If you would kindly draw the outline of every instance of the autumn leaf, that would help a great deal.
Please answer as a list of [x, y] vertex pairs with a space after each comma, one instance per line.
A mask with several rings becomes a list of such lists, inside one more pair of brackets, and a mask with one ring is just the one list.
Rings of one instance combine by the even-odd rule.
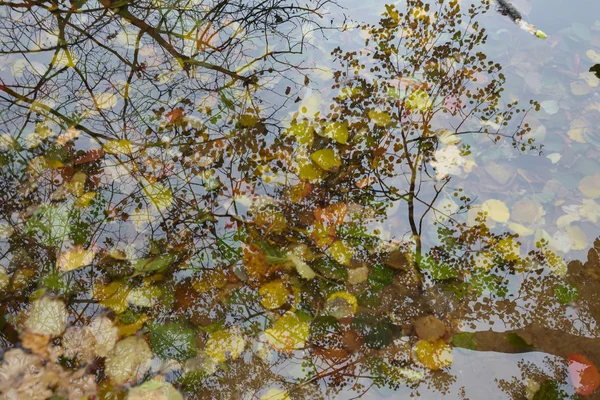
[[244, 350], [245, 346], [245, 340], [241, 334], [232, 329], [226, 330], [219, 330], [211, 334], [210, 334], [205, 346], [205, 352], [210, 358], [218, 362], [224, 362], [228, 359], [234, 360], [240, 356]]
[[270, 309], [275, 309], [280, 307], [284, 305], [287, 301], [289, 294], [290, 294], [285, 284], [282, 280], [276, 280], [267, 283], [261, 286], [258, 292], [261, 297], [261, 303], [265, 308]]
[[453, 358], [451, 352], [451, 347], [442, 339], [438, 339], [434, 341], [421, 340], [416, 343], [413, 349], [417, 361], [430, 370], [438, 370], [450, 366], [452, 363]]
[[334, 150], [329, 148], [318, 150], [311, 154], [311, 159], [320, 167], [325, 171], [329, 171], [340, 166], [341, 166], [341, 160]]
[[274, 349], [285, 352], [292, 352], [293, 350], [303, 348], [308, 337], [310, 328], [308, 322], [304, 321], [294, 313], [288, 312], [277, 320], [272, 328], [265, 329], [265, 333], [267, 341]]
[[57, 266], [61, 271], [66, 272], [74, 270], [91, 264], [95, 256], [97, 247], [93, 246], [89, 249], [85, 249], [82, 245], [78, 245], [65, 251], [60, 254], [57, 260]]
[[568, 358], [568, 365], [569, 375], [576, 392], [581, 395], [586, 396], [593, 394], [597, 390], [600, 385], [600, 374], [595, 364], [588, 359], [584, 354], [571, 354]]

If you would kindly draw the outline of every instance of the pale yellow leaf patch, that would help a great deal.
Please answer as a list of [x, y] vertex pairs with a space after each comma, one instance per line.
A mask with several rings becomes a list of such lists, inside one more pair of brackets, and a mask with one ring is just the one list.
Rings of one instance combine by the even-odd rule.
[[61, 253], [58, 258], [57, 263], [58, 268], [63, 272], [68, 272], [91, 264], [95, 256], [96, 252], [96, 247], [92, 246], [91, 248], [87, 249], [80, 245], [78, 245], [70, 249]]
[[210, 358], [218, 362], [224, 362], [228, 359], [234, 360], [240, 356], [244, 350], [245, 346], [245, 340], [241, 334], [232, 329], [225, 330], [220, 330], [210, 334], [205, 346], [205, 352]]
[[487, 213], [488, 217], [497, 222], [504, 223], [508, 221], [510, 217], [510, 212], [508, 208], [505, 203], [499, 200], [495, 199], [490, 199], [483, 203], [482, 210]]
[[292, 352], [293, 350], [303, 348], [308, 337], [310, 328], [308, 322], [302, 320], [294, 313], [288, 312], [277, 320], [272, 328], [265, 329], [265, 334], [267, 342], [276, 350], [287, 352]]

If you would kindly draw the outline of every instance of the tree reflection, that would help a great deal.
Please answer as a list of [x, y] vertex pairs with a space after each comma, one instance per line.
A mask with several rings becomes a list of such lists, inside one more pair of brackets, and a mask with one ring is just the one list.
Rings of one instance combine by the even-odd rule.
[[[484, 212], [467, 224], [461, 216], [473, 202], [461, 188], [451, 188], [451, 177], [468, 168], [473, 136], [506, 141], [522, 152], [540, 149], [527, 137], [526, 110], [501, 101], [504, 79], [500, 65], [488, 60], [479, 47], [487, 37], [477, 18], [489, 9], [487, 2], [461, 12], [458, 2], [410, 0], [404, 11], [388, 5], [379, 25], [361, 27], [367, 41], [361, 50], [335, 48], [334, 99], [317, 113], [303, 106], [292, 117], [285, 115], [292, 88], [286, 87], [283, 105], [274, 76], [305, 71], [292, 60], [311, 30], [325, 30], [315, 20], [328, 2], [310, 2], [307, 7], [292, 1], [244, 2], [71, 2], [3, 3], [1, 54], [25, 56], [2, 81], [3, 122], [1, 200], [3, 341], [5, 346], [1, 391], [15, 396], [124, 398], [149, 396], [204, 398], [321, 398], [350, 393], [359, 397], [375, 386], [450, 394], [458, 383], [451, 367], [455, 348], [512, 353], [536, 350], [562, 358], [581, 352], [597, 363], [597, 247], [586, 264], [567, 264], [542, 241], [529, 254], [522, 254], [517, 236], [489, 229]], [[407, 237], [388, 241], [374, 226], [397, 201], [406, 204]], [[450, 190], [462, 204], [455, 210], [441, 208], [440, 197]], [[499, 384], [516, 399], [524, 392], [521, 380]], [[502, 321], [508, 333], [480, 330]], [[437, 229], [438, 241], [427, 244], [424, 233]], [[32, 58], [38, 53], [52, 54], [47, 65]], [[525, 373], [542, 385], [541, 372]]]

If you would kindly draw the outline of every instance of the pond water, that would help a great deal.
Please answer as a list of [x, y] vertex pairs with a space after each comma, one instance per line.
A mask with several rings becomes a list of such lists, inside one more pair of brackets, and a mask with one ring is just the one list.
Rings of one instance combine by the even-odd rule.
[[600, 131], [600, 6], [594, 0], [516, 0], [512, 3], [532, 29], [525, 30], [486, 1], [460, 1], [254, 0], [50, 1], [0, 2], [0, 399], [371, 399], [394, 398], [453, 399], [598, 399], [600, 351]]

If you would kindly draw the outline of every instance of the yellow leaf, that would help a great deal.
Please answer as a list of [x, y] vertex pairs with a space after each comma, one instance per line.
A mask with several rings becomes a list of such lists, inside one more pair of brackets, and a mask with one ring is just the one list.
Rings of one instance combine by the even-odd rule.
[[341, 166], [341, 161], [339, 157], [334, 150], [329, 148], [326, 148], [315, 151], [311, 156], [311, 159], [324, 170], [327, 171]]
[[311, 236], [316, 245], [321, 248], [324, 248], [332, 244], [336, 236], [336, 230], [334, 224], [327, 224], [320, 221], [316, 221], [313, 226], [313, 230]]
[[290, 293], [289, 292], [285, 284], [282, 280], [276, 280], [265, 284], [261, 286], [258, 293], [262, 296], [261, 300], [261, 304], [268, 309], [275, 309], [283, 306], [286, 302]]
[[143, 328], [145, 323], [150, 318], [146, 314], [142, 314], [136, 321], [130, 324], [120, 325], [119, 323], [118, 328], [119, 336], [129, 336], [133, 335]]
[[584, 196], [595, 199], [600, 197], [600, 173], [595, 175], [589, 176], [584, 177], [580, 182], [579, 187], [580, 191], [582, 192]]
[[324, 135], [329, 138], [337, 142], [342, 144], [346, 144], [348, 139], [348, 129], [342, 122], [335, 121], [330, 123], [326, 125]]
[[170, 188], [158, 182], [155, 182], [144, 186], [143, 190], [150, 201], [160, 212], [168, 208], [171, 204], [173, 200], [173, 196]]
[[240, 117], [239, 121], [242, 126], [247, 127], [252, 127], [258, 124], [259, 120], [259, 118], [253, 115], [249, 114], [245, 114]]
[[71, 181], [66, 183], [65, 186], [68, 192], [76, 196], [83, 196], [85, 183], [87, 179], [87, 175], [82, 172], [76, 172], [72, 178]]
[[568, 132], [568, 136], [573, 140], [579, 143], [586, 143], [585, 135], [589, 129], [588, 125], [586, 121], [581, 119], [573, 119], [570, 124], [570, 129]]
[[245, 346], [245, 341], [241, 334], [238, 333], [231, 329], [226, 330], [220, 330], [210, 334], [205, 346], [205, 352], [210, 358], [218, 362], [225, 362], [228, 358], [234, 360], [240, 356], [244, 350]]
[[438, 370], [451, 365], [453, 360], [451, 352], [451, 347], [442, 339], [438, 339], [435, 341], [419, 340], [414, 347], [414, 352], [418, 361], [425, 367], [431, 370]]
[[485, 202], [482, 206], [482, 210], [488, 214], [489, 218], [497, 222], [503, 223], [508, 221], [510, 217], [510, 213], [506, 205], [502, 201], [494, 199], [490, 199]]
[[133, 150], [132, 143], [125, 139], [119, 139], [113, 140], [107, 142], [103, 144], [104, 151], [110, 154], [121, 155], [126, 155], [131, 154]]
[[390, 115], [387, 112], [372, 110], [368, 112], [369, 119], [374, 122], [375, 125], [382, 127], [384, 127], [390, 124], [391, 124], [392, 120]]
[[431, 108], [432, 104], [429, 94], [425, 91], [420, 89], [414, 91], [410, 94], [406, 100], [406, 104], [409, 108], [413, 108], [420, 111], [426, 112]]
[[96, 250], [95, 246], [88, 249], [84, 249], [82, 245], [78, 245], [70, 249], [61, 253], [58, 258], [57, 263], [58, 268], [63, 272], [67, 272], [89, 265], [93, 260], [95, 256]]
[[571, 241], [572, 245], [572, 250], [585, 250], [588, 245], [588, 241], [587, 236], [583, 230], [577, 226], [568, 226], [565, 228], [569, 236], [569, 240]]
[[339, 319], [346, 318], [352, 316], [356, 313], [358, 305], [357, 300], [355, 296], [347, 292], [335, 292], [328, 297], [326, 307], [329, 315], [333, 316]]
[[94, 198], [96, 194], [96, 192], [91, 191], [93, 192], [88, 192], [84, 193], [79, 197], [76, 199], [76, 203], [79, 208], [84, 208], [88, 207], [90, 203]]
[[111, 309], [116, 313], [119, 314], [127, 310], [128, 306], [128, 302], [127, 298], [130, 290], [126, 284], [118, 281], [115, 281], [106, 286], [100, 283], [96, 284], [93, 289], [93, 297], [100, 300], [100, 304]]
[[193, 288], [199, 293], [205, 293], [211, 290], [215, 289], [219, 289], [223, 287], [227, 284], [227, 277], [223, 269], [218, 268], [213, 270], [204, 270], [201, 275], [192, 282]]
[[325, 173], [324, 171], [315, 165], [310, 161], [305, 161], [299, 164], [299, 171], [298, 175], [301, 180], [307, 182], [316, 182], [320, 181], [323, 177]]
[[314, 271], [299, 255], [293, 254], [288, 254], [288, 258], [292, 263], [301, 277], [308, 280], [312, 279], [317, 275]]
[[510, 261], [515, 261], [519, 260], [520, 256], [520, 243], [515, 241], [512, 237], [508, 237], [499, 241], [496, 245], [496, 249], [502, 256], [505, 260]]
[[309, 334], [309, 324], [301, 319], [294, 313], [288, 312], [277, 320], [272, 328], [265, 329], [265, 333], [267, 341], [271, 346], [277, 350], [287, 352], [292, 352], [293, 350], [302, 348], [305, 346], [305, 342]]
[[596, 63], [600, 63], [600, 53], [599, 53], [594, 50], [589, 50], [586, 52], [586, 56], [593, 62]]
[[348, 244], [341, 240], [337, 240], [330, 246], [329, 251], [331, 257], [339, 263], [346, 266], [350, 266], [350, 261], [354, 255], [354, 249], [348, 245]]
[[261, 396], [259, 400], [291, 400], [291, 398], [288, 393], [282, 390], [274, 388], [273, 388], [269, 390], [265, 393], [265, 394]]
[[116, 96], [115, 95], [111, 93], [106, 92], [98, 95], [95, 97], [96, 106], [101, 109], [107, 109], [115, 107], [118, 101]]
[[590, 94], [591, 88], [585, 81], [575, 81], [570, 84], [571, 91], [574, 95], [579, 96]]
[[287, 134], [295, 137], [298, 143], [308, 145], [306, 146], [311, 146], [314, 140], [314, 128], [306, 121], [304, 121], [299, 123], [293, 122], [286, 132]]
[[520, 236], [528, 236], [533, 235], [534, 231], [518, 223], [516, 223], [512, 222], [508, 224], [508, 228]]

